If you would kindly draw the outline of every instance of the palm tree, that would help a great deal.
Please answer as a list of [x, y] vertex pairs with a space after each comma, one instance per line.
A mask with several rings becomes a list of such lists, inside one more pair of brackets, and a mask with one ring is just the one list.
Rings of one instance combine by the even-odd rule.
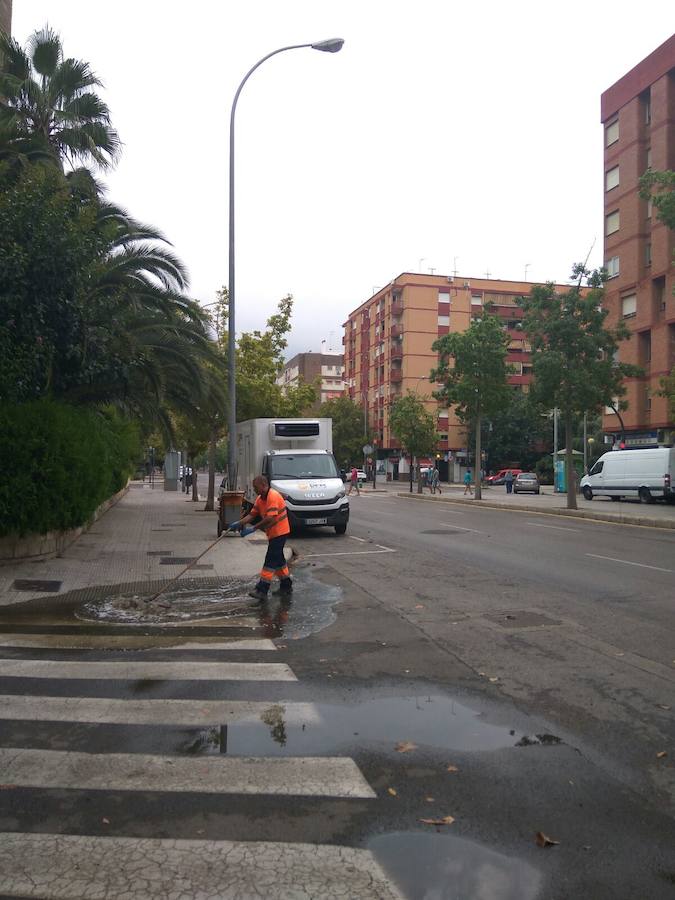
[[0, 156], [23, 156], [29, 159], [50, 157], [61, 164], [93, 164], [103, 169], [110, 167], [115, 160], [120, 146], [118, 134], [111, 126], [109, 108], [92, 89], [102, 84], [87, 62], [64, 57], [60, 36], [47, 26], [33, 33], [24, 51], [16, 40], [0, 31]]

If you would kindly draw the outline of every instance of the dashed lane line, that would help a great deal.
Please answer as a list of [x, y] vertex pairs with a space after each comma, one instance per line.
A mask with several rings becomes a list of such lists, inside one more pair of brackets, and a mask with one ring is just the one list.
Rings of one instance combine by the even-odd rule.
[[673, 570], [665, 568], [634, 562], [623, 559], [613, 558], [595, 554], [587, 553], [586, 556], [588, 557], [610, 561], [626, 565], [629, 565], [672, 574]]
[[530, 526], [553, 530], [566, 531], [570, 532], [579, 533], [579, 529], [541, 524], [542, 523], [528, 521], [524, 523]]

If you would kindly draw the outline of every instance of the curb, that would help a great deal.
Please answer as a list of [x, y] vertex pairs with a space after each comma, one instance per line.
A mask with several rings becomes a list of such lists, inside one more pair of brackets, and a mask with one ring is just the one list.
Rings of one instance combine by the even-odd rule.
[[[556, 516], [585, 519], [615, 524], [629, 525], [665, 529], [671, 530], [675, 529], [675, 519], [659, 519], [627, 514], [596, 513], [586, 510], [571, 510], [560, 508], [553, 510], [542, 509], [538, 506], [509, 506], [489, 502], [481, 499], [479, 508], [492, 509], [503, 511], [535, 513], [541, 515]], [[406, 499], [413, 499], [428, 502], [434, 502], [449, 503], [459, 505], [471, 505], [476, 501], [457, 498], [448, 498], [405, 493], [399, 493], [395, 496]]]

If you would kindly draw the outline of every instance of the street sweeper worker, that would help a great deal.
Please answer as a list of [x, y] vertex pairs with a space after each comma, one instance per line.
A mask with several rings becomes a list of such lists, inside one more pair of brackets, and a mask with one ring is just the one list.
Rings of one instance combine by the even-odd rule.
[[[280, 580], [280, 585], [276, 593], [287, 598], [291, 596], [293, 587], [284, 553], [284, 548], [290, 528], [285, 502], [280, 493], [271, 487], [267, 478], [261, 475], [253, 479], [253, 485], [257, 498], [249, 513], [240, 520], [228, 526], [228, 530], [239, 531], [243, 538], [257, 530], [263, 531], [268, 539], [268, 548], [256, 588], [248, 594], [255, 600], [254, 606], [263, 604], [267, 598], [271, 582], [275, 574]], [[256, 524], [250, 524], [259, 518]]]

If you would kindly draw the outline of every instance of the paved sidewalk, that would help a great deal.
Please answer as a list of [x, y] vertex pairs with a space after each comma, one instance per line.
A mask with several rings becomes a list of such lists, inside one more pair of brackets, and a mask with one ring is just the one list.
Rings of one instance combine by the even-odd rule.
[[[65, 550], [61, 557], [41, 561], [21, 562], [0, 567], [0, 607], [34, 598], [97, 586], [136, 583], [157, 585], [157, 589], [177, 575], [191, 559], [200, 555], [216, 538], [217, 514], [204, 512], [204, 499], [194, 503], [182, 492], [164, 492], [160, 481], [152, 488], [149, 483], [131, 482], [128, 493]], [[264, 535], [257, 535], [246, 538], [226, 536], [196, 564], [186, 576], [215, 577], [228, 576], [253, 577], [260, 568], [267, 544]], [[55, 590], [15, 590], [15, 580], [34, 580], [62, 582]]]

